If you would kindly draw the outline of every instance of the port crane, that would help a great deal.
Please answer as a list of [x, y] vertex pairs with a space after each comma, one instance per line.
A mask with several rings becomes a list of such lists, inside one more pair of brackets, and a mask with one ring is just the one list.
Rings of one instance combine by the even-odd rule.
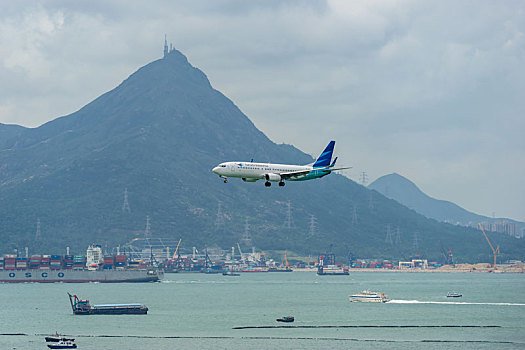
[[172, 260], [176, 260], [175, 259], [177, 255], [180, 244], [181, 244], [182, 238], [180, 238], [178, 242], [177, 246], [174, 253], [172, 257]]
[[241, 261], [244, 265], [246, 262], [245, 256], [242, 251], [239, 243], [237, 243], [238, 248], [240, 253]]
[[285, 260], [285, 266], [288, 271], [290, 269], [290, 265], [287, 257], [287, 250], [285, 250], [284, 258]]
[[453, 256], [451, 248], [447, 248], [449, 249], [446, 251], [440, 239], [439, 241], [440, 245], [442, 254], [444, 259], [444, 263], [447, 265], [452, 265], [454, 268], [455, 266], [453, 259]]
[[492, 251], [494, 256], [493, 267], [495, 270], [496, 268], [496, 264], [497, 254], [499, 254], [500, 253], [499, 248], [499, 244], [496, 248], [496, 250], [490, 241], [481, 224], [479, 222], [478, 224], [479, 228], [480, 228], [484, 235]]

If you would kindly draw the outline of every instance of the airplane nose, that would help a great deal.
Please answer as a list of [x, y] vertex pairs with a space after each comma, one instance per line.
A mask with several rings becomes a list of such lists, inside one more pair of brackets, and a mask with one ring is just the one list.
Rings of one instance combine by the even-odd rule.
[[212, 173], [213, 172], [217, 174], [218, 174], [219, 167], [215, 167], [212, 169]]

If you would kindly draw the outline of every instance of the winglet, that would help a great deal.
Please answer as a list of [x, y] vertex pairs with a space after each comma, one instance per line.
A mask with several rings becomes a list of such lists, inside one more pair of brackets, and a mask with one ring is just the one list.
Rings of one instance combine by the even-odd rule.
[[335, 157], [335, 158], [330, 166], [330, 167], [334, 167], [338, 158], [339, 157]]

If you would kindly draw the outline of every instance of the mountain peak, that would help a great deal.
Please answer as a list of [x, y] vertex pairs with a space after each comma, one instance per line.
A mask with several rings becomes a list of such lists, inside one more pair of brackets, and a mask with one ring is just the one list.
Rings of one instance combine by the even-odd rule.
[[418, 196], [424, 193], [418, 188], [416, 184], [401, 175], [396, 173], [392, 173], [381, 177], [376, 180], [368, 186], [370, 189], [374, 189], [381, 193], [387, 197], [397, 200], [401, 195]]
[[169, 61], [179, 61], [182, 63], [190, 64], [189, 63], [187, 57], [181, 52], [180, 51], [176, 49], [173, 49], [167, 53], [164, 57], [163, 59]]
[[172, 91], [176, 90], [179, 91], [197, 87], [201, 89], [212, 89], [211, 85], [205, 74], [199, 69], [190, 64], [186, 56], [174, 48], [162, 58], [152, 62], [142, 67], [132, 74], [117, 88], [138, 82], [140, 84], [149, 89], [158, 90], [167, 88]]

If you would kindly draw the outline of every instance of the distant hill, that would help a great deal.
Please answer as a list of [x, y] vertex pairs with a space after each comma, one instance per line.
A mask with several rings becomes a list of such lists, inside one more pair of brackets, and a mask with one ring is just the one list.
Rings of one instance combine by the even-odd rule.
[[468, 211], [453, 203], [448, 201], [435, 199], [427, 195], [423, 192], [412, 182], [399, 174], [393, 173], [379, 178], [370, 184], [367, 188], [375, 190], [387, 197], [395, 200], [413, 210], [428, 217], [442, 222], [446, 222], [454, 224], [459, 224], [464, 226], [475, 225], [480, 222], [492, 222], [505, 220], [518, 223], [514, 220], [502, 218], [492, 218], [476, 214]]
[[20, 139], [22, 135], [27, 129], [21, 126], [15, 125], [8, 125], [0, 123], [0, 149], [8, 149], [12, 147], [16, 147], [16, 141]]
[[[373, 258], [407, 258], [417, 252], [431, 259], [441, 259], [440, 240], [452, 248], [460, 260], [489, 261], [490, 251], [479, 231], [441, 223], [423, 216], [340, 175], [333, 174], [322, 179], [265, 188], [261, 182], [246, 183], [234, 178], [225, 185], [210, 169], [219, 163], [230, 160], [250, 160], [305, 164], [313, 161], [310, 156], [290, 145], [276, 144], [267, 138], [232, 101], [213, 88], [204, 73], [190, 64], [181, 52], [174, 50], [166, 56], [139, 69], [118, 86], [72, 114], [54, 120], [36, 128], [0, 124], [0, 251], [5, 253], [28, 246], [34, 252], [62, 252], [66, 244], [79, 253], [93, 242], [115, 246], [142, 235], [149, 215], [152, 236], [174, 239], [182, 237], [185, 248], [211, 246], [230, 247], [248, 235], [258, 249], [286, 249], [312, 255], [331, 249], [343, 260], [350, 250], [355, 256]], [[506, 258], [525, 259], [525, 241], [497, 234], [495, 238]], [[398, 240], [386, 240], [387, 226], [400, 233]], [[122, 210], [125, 188], [128, 192], [130, 212]], [[36, 239], [36, 220], [41, 222], [41, 239]], [[412, 238], [415, 233], [419, 238], [419, 248], [412, 248]], [[291, 226], [286, 225], [289, 201], [291, 208]]]

